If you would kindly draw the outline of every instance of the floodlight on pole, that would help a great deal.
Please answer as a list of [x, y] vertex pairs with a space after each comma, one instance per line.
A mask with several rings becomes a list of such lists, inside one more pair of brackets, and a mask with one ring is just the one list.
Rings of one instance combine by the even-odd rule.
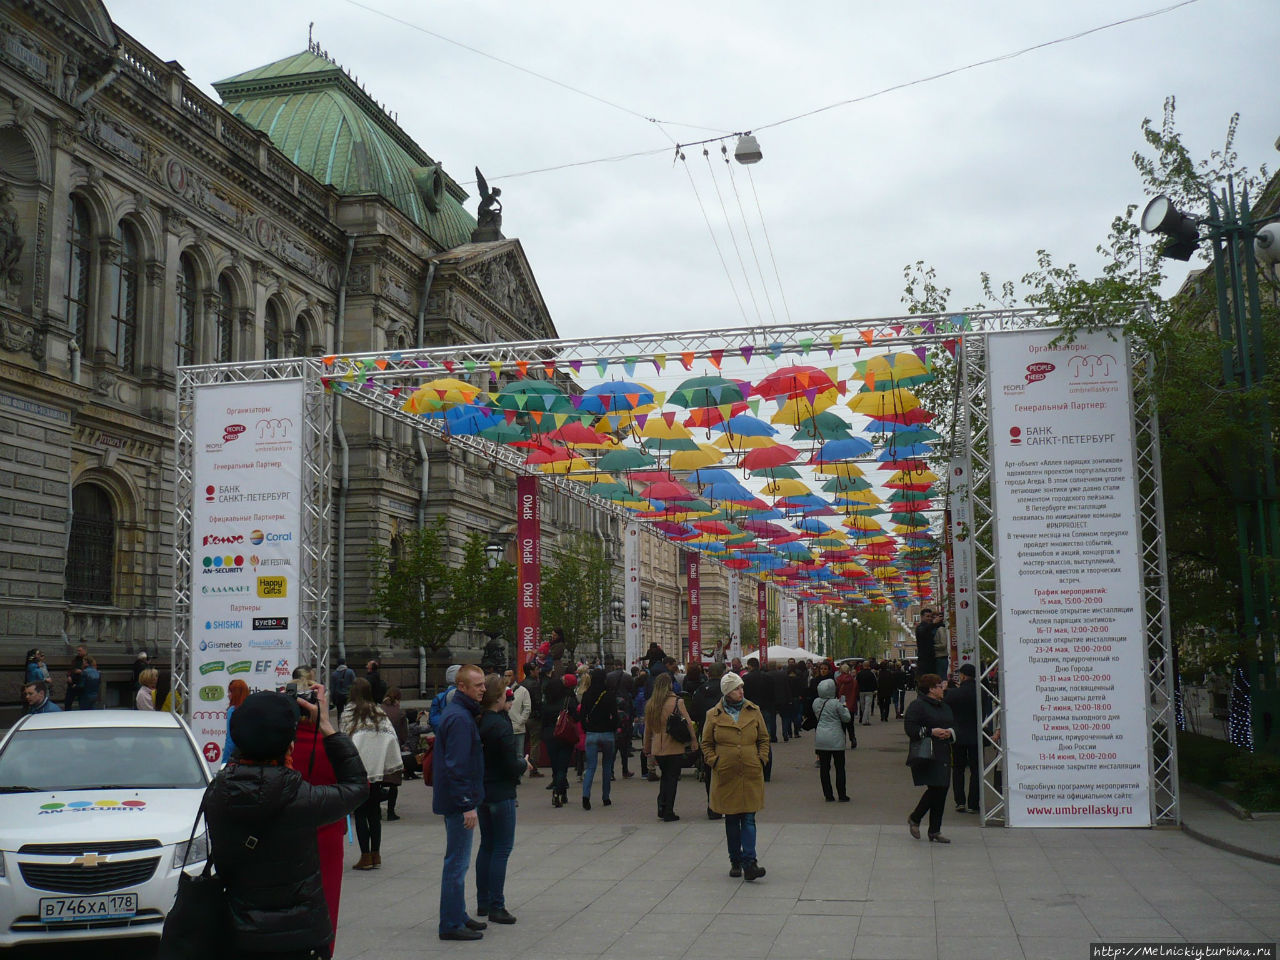
[[762, 158], [762, 152], [756, 138], [749, 133], [739, 135], [734, 152], [734, 158], [739, 164], [748, 165], [758, 163]]
[[1163, 257], [1185, 261], [1189, 260], [1200, 243], [1199, 229], [1196, 219], [1177, 210], [1172, 201], [1166, 195], [1158, 195], [1149, 202], [1140, 219], [1140, 226], [1143, 231], [1168, 237], [1160, 253]]

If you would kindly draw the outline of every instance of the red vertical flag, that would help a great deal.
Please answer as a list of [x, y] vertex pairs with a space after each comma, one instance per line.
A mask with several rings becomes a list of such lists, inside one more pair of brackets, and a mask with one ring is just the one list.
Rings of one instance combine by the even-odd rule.
[[517, 620], [517, 678], [522, 677], [524, 664], [535, 656], [540, 634], [540, 531], [538, 478], [530, 476], [518, 476], [517, 481], [517, 513], [518, 579]]
[[798, 649], [806, 649], [806, 605], [802, 599], [797, 602], [797, 631]]
[[700, 585], [700, 554], [696, 551], [690, 551], [687, 555], [688, 626], [689, 650], [689, 663], [700, 665], [702, 661], [701, 646]]
[[757, 603], [758, 639], [758, 657], [762, 667], [766, 666], [768, 658], [767, 654], [768, 644], [767, 619], [766, 585], [762, 582], [758, 584]]

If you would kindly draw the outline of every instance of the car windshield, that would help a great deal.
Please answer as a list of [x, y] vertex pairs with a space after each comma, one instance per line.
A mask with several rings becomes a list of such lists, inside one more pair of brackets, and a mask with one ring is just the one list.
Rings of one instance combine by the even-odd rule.
[[62, 791], [104, 788], [137, 789], [178, 787], [203, 788], [206, 782], [203, 773], [203, 762], [181, 729], [129, 727], [98, 727], [37, 730], [21, 730], [15, 733], [0, 755], [0, 790], [28, 787], [38, 791]]

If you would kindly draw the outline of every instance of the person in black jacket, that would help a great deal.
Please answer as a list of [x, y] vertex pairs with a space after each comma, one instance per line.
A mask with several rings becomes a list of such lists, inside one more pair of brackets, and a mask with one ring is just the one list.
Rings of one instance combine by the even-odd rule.
[[618, 708], [616, 696], [608, 687], [604, 670], [596, 667], [588, 673], [589, 682], [579, 709], [579, 719], [585, 729], [586, 758], [582, 786], [582, 805], [585, 810], [591, 810], [590, 793], [597, 768], [602, 769], [602, 805], [611, 806], [610, 796], [618, 722]]
[[[695, 725], [699, 743], [707, 712], [718, 703], [721, 697], [720, 690], [720, 681], [727, 671], [727, 666], [722, 660], [711, 664], [708, 671], [708, 680], [693, 693], [688, 706], [690, 717]], [[720, 820], [724, 816], [712, 810], [709, 798], [712, 772], [710, 768], [703, 763], [703, 759], [699, 751], [699, 757], [704, 785], [707, 796], [707, 816], [709, 820]]]
[[[323, 891], [316, 837], [317, 827], [343, 819], [368, 796], [365, 769], [349, 736], [333, 730], [324, 687], [314, 684], [317, 704], [272, 692], [252, 693], [233, 713], [230, 733], [238, 748], [237, 756], [215, 776], [205, 793], [204, 805], [214, 867], [225, 885], [230, 916], [230, 952], [239, 958], [305, 958], [330, 956], [333, 931]], [[334, 785], [312, 785], [287, 766], [302, 708], [317, 725], [337, 781]]]
[[944, 682], [937, 674], [925, 674], [920, 676], [917, 686], [920, 695], [907, 707], [904, 719], [904, 728], [909, 738], [914, 741], [932, 739], [932, 759], [925, 765], [912, 767], [913, 784], [927, 788], [908, 819], [909, 832], [914, 839], [920, 838], [919, 828], [925, 813], [929, 815], [928, 837], [930, 841], [946, 844], [951, 842], [940, 833], [950, 776], [950, 756], [949, 743], [955, 740], [955, 723], [951, 710], [943, 701]]
[[[760, 709], [772, 743], [777, 743], [776, 716], [776, 707], [774, 699], [773, 684], [767, 673], [761, 670], [758, 658], [752, 657], [747, 660], [747, 671], [742, 677], [746, 699], [755, 704]], [[764, 770], [764, 782], [771, 782], [772, 752], [769, 759], [766, 763]]]
[[575, 746], [555, 736], [555, 729], [561, 712], [567, 708], [576, 720], [577, 704], [571, 691], [567, 689], [561, 677], [553, 677], [544, 685], [541, 718], [542, 729], [541, 733], [542, 741], [547, 747], [552, 773], [551, 789], [553, 806], [559, 808], [567, 803], [568, 769]]
[[610, 671], [606, 676], [606, 686], [617, 702], [618, 714], [618, 727], [616, 733], [616, 751], [621, 760], [622, 778], [631, 778], [635, 773], [629, 769], [629, 761], [632, 754], [632, 732], [635, 688], [633, 676], [614, 658], [610, 662]]
[[[945, 691], [944, 702], [951, 709], [955, 723], [955, 740], [952, 746], [952, 784], [956, 812], [978, 813], [981, 787], [980, 767], [981, 747], [978, 731], [978, 703], [976, 677], [976, 669], [972, 663], [965, 663], [959, 668], [960, 684]], [[966, 803], [965, 771], [970, 775]]]
[[528, 760], [519, 753], [514, 732], [507, 712], [510, 706], [503, 678], [496, 674], [485, 676], [485, 692], [480, 704], [479, 734], [484, 756], [484, 800], [477, 808], [480, 833], [480, 841], [476, 864], [477, 915], [496, 923], [513, 924], [518, 919], [505, 909], [505, 880], [508, 861], [514, 845], [516, 821], [516, 794], [521, 776], [531, 769]]

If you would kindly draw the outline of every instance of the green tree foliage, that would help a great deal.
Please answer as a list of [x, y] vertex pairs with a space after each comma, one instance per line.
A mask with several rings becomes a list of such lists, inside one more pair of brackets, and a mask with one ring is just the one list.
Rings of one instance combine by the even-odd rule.
[[614, 578], [614, 565], [602, 540], [587, 534], [579, 534], [544, 558], [541, 586], [541, 612], [543, 624], [548, 628], [559, 627], [564, 630], [566, 645], [571, 652], [584, 640], [593, 641], [599, 633], [602, 617], [608, 617]]
[[462, 620], [462, 609], [454, 591], [455, 577], [445, 561], [444, 518], [440, 518], [432, 525], [403, 534], [400, 552], [394, 553], [387, 547], [376, 545], [370, 550], [375, 572], [373, 602], [370, 611], [389, 622], [388, 637], [410, 646], [418, 645], [433, 650], [446, 646]]
[[[994, 286], [988, 274], [981, 275], [983, 298], [968, 310], [1037, 307], [1062, 326], [1068, 339], [1085, 330], [1120, 326], [1130, 338], [1136, 356], [1149, 355], [1150, 388], [1155, 391], [1159, 415], [1171, 607], [1174, 632], [1184, 653], [1220, 665], [1234, 660], [1243, 623], [1234, 498], [1240, 491], [1240, 478], [1232, 474], [1233, 453], [1257, 456], [1260, 438], [1242, 427], [1246, 403], [1270, 409], [1278, 399], [1276, 378], [1271, 376], [1251, 398], [1231, 388], [1223, 377], [1216, 296], [1211, 270], [1188, 282], [1177, 296], [1166, 298], [1159, 293], [1169, 270], [1181, 267], [1157, 256], [1163, 240], [1141, 233], [1138, 222], [1142, 204], [1134, 202], [1112, 220], [1104, 241], [1096, 247], [1104, 262], [1097, 276], [1085, 277], [1075, 264], [1060, 265], [1047, 250], [1037, 251], [1035, 267], [1019, 280]], [[1240, 163], [1234, 144], [1238, 115], [1229, 119], [1223, 146], [1197, 161], [1176, 130], [1174, 99], [1169, 98], [1159, 124], [1147, 119], [1140, 124], [1144, 147], [1132, 155], [1146, 198], [1165, 193], [1181, 211], [1199, 217], [1209, 213], [1209, 196], [1223, 191], [1230, 177], [1237, 196], [1246, 190], [1254, 205], [1274, 209], [1280, 178], [1268, 182], [1265, 166], [1254, 173]], [[935, 270], [921, 261], [906, 267], [903, 302], [914, 313], [947, 313], [951, 290], [940, 285]], [[1280, 370], [1276, 277], [1264, 277], [1265, 350], [1270, 370]], [[944, 375], [921, 391], [922, 400], [940, 413], [939, 431], [948, 437], [951, 381]], [[948, 445], [939, 445], [938, 465], [945, 466]], [[1207, 244], [1198, 253], [1201, 268], [1208, 254]], [[942, 358], [939, 373], [947, 373], [947, 358]]]
[[515, 635], [516, 571], [514, 564], [503, 560], [490, 570], [485, 550], [487, 538], [479, 532], [471, 532], [465, 545], [462, 565], [452, 572], [454, 597], [460, 609], [461, 626], [494, 638], [510, 639]]

